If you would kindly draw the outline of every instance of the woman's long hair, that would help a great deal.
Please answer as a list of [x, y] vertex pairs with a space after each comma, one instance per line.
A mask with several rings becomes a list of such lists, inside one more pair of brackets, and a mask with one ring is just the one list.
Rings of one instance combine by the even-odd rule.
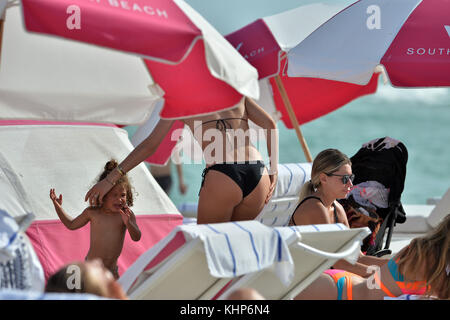
[[448, 214], [439, 225], [425, 236], [413, 239], [407, 248], [400, 252], [398, 264], [400, 273], [404, 275], [406, 279], [417, 280], [421, 280], [425, 281], [428, 287], [427, 294], [435, 296], [440, 299], [450, 299], [450, 276], [449, 272], [450, 264], [450, 214]]
[[299, 199], [299, 203], [308, 196], [314, 193], [320, 185], [320, 173], [331, 174], [339, 170], [343, 165], [347, 164], [351, 165], [350, 159], [344, 154], [340, 151], [336, 149], [325, 149], [318, 154], [315, 158], [313, 162], [311, 173], [311, 180], [307, 181], [303, 186], [300, 192]]

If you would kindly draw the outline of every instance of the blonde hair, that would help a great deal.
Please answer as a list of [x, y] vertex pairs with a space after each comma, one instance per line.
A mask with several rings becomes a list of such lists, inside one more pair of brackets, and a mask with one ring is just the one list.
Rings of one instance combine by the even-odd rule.
[[420, 280], [424, 280], [428, 288], [427, 295], [433, 295], [440, 299], [450, 299], [450, 275], [447, 270], [450, 265], [450, 214], [448, 214], [439, 225], [425, 236], [413, 239], [408, 247], [401, 251], [399, 255], [399, 260], [398, 264], [400, 273], [404, 275], [406, 279], [416, 279], [420, 275]]
[[351, 161], [345, 154], [340, 151], [336, 149], [325, 149], [318, 154], [315, 158], [312, 165], [311, 176], [311, 180], [307, 181], [303, 186], [300, 192], [299, 198], [299, 202], [308, 196], [314, 193], [316, 189], [320, 186], [320, 173], [331, 174], [339, 170], [343, 165], [347, 164], [351, 165]]

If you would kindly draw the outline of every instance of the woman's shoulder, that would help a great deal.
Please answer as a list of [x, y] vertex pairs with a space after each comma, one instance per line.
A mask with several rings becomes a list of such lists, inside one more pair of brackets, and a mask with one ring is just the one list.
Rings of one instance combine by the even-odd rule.
[[342, 223], [348, 227], [349, 227], [349, 225], [346, 212], [344, 208], [338, 201], [334, 201], [334, 206], [335, 206], [339, 222]]
[[307, 222], [316, 223], [315, 220], [322, 221], [321, 215], [326, 216], [326, 209], [321, 201], [319, 197], [307, 197], [301, 201], [294, 212], [295, 218], [296, 221], [301, 219]]
[[346, 212], [344, 208], [341, 203], [338, 202], [340, 201], [335, 200], [334, 203], [333, 203], [338, 213], [344, 214], [346, 217]]
[[322, 201], [319, 197], [312, 195], [308, 196], [307, 196], [300, 201], [297, 208], [299, 208], [304, 207], [302, 208], [310, 207], [315, 208], [313, 207], [318, 207], [325, 208]]

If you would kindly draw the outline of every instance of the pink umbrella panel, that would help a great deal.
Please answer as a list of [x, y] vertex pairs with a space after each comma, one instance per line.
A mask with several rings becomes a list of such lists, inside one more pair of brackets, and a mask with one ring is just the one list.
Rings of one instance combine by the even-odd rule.
[[203, 42], [197, 42], [194, 46], [191, 53], [183, 62], [176, 65], [172, 65], [150, 60], [145, 60], [145, 63], [153, 78], [165, 91], [164, 98], [165, 101], [164, 106], [160, 114], [161, 118], [170, 119], [177, 119], [190, 116], [212, 113], [234, 106], [241, 100], [242, 96], [240, 93], [226, 83], [212, 76], [209, 71], [205, 63], [204, 50], [204, 46]]
[[[372, 77], [367, 85], [359, 85], [343, 82], [316, 78], [294, 77], [290, 77], [286, 75], [281, 75], [280, 79], [288, 94], [293, 107], [294, 112], [299, 125], [304, 124], [319, 118], [344, 106], [354, 100], [363, 96], [376, 93], [380, 73], [374, 73]], [[273, 96], [275, 104], [282, 115], [281, 119], [288, 129], [294, 128], [284, 104], [280, 91], [275, 89], [277, 85], [273, 77], [269, 79], [273, 92]], [[288, 61], [284, 60], [283, 66]]]
[[22, 0], [26, 30], [34, 32], [38, 32], [118, 50], [133, 53], [146, 58], [158, 60], [174, 64], [179, 62], [185, 58], [196, 39], [201, 35], [200, 31], [173, 1], [159, 0], [110, 1], [58, 0]]
[[159, 165], [166, 165], [170, 159], [173, 151], [181, 135], [182, 130], [184, 127], [184, 123], [179, 120], [175, 120], [171, 128], [168, 133], [160, 144], [155, 152], [150, 156], [144, 160], [146, 162], [150, 164]]
[[414, 10], [405, 22], [386, 52], [380, 62], [386, 69], [392, 84], [398, 87], [421, 87], [450, 86], [450, 21], [449, 17], [450, 9], [450, 1], [425, 0]]

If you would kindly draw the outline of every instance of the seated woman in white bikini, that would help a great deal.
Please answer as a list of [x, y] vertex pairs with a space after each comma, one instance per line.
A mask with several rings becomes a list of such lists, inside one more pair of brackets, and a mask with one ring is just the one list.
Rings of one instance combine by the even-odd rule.
[[[278, 135], [275, 123], [268, 113], [259, 106], [250, 98], [244, 98], [236, 108], [209, 115], [182, 120], [190, 129], [202, 148], [206, 165], [200, 190], [197, 217], [197, 223], [214, 223], [254, 219], [259, 213], [272, 196], [277, 180], [278, 154]], [[101, 203], [103, 197], [120, 177], [124, 173], [128, 172], [155, 152], [157, 148], [172, 126], [174, 120], [167, 120], [161, 119], [151, 134], [133, 150], [107, 178], [99, 182], [88, 191], [85, 198], [92, 206]], [[270, 160], [270, 172], [262, 161], [262, 157], [258, 150], [251, 144], [246, 133], [249, 129], [248, 120], [252, 120], [258, 126], [265, 129], [268, 153]], [[243, 135], [245, 139], [241, 139], [239, 135]]]

